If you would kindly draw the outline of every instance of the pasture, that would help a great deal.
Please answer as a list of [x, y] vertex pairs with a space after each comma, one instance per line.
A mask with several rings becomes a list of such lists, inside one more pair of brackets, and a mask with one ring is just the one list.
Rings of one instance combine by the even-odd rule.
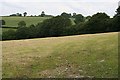
[[[2, 26], [11, 27], [17, 27], [19, 22], [21, 21], [25, 21], [26, 23], [27, 28], [28, 27], [33, 24], [35, 25], [41, 22], [42, 22], [47, 19], [50, 19], [52, 17], [2, 17], [3, 21], [4, 19], [6, 23], [7, 24]], [[7, 28], [4, 28], [0, 29], [1, 31], [2, 29], [2, 33], [3, 32], [7, 31], [11, 29], [14, 30], [15, 30], [17, 29]], [[72, 24], [75, 25], [74, 20], [73, 18], [70, 18]]]
[[[26, 22], [26, 26], [30, 26], [32, 24], [36, 25], [38, 23], [42, 22], [47, 19], [50, 19], [52, 17], [2, 17], [3, 20], [5, 20], [6, 24], [5, 26], [12, 27], [17, 27], [19, 22], [21, 21], [25, 21]], [[75, 19], [71, 18], [70, 19], [72, 24], [75, 25], [74, 21], [73, 20]]]
[[48, 77], [57, 78], [61, 78], [65, 77], [70, 78], [94, 77], [99, 78], [117, 78], [118, 76], [118, 33], [116, 32], [114, 33], [110, 33], [94, 34], [80, 35], [63, 37], [59, 37], [41, 38], [36, 39], [18, 40], [6, 41], [2, 41], [3, 56], [2, 61], [3, 59], [3, 78], [25, 77], [32, 78], [43, 78], [45, 77], [50, 78]]
[[5, 20], [6, 24], [5, 26], [12, 27], [17, 27], [19, 22], [21, 21], [25, 21], [26, 22], [26, 26], [30, 26], [32, 24], [36, 25], [37, 23], [42, 22], [46, 19], [52, 18], [50, 17], [2, 17], [3, 20]]

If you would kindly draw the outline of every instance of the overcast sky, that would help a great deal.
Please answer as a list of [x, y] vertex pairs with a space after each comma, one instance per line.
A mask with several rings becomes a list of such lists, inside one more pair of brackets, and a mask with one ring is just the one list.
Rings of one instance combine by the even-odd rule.
[[53, 15], [59, 15], [63, 12], [72, 13], [74, 12], [82, 14], [85, 16], [92, 15], [98, 12], [104, 12], [111, 16], [113, 16], [115, 13], [116, 8], [117, 10], [119, 0], [0, 0], [0, 15], [2, 15], [3, 16], [12, 14], [17, 13], [22, 13], [26, 11], [28, 14], [29, 15], [40, 15], [42, 11], [45, 11], [46, 14]]

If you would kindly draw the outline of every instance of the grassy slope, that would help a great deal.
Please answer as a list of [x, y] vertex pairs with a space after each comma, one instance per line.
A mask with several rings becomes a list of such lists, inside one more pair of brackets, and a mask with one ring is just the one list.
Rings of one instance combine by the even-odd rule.
[[45, 19], [49, 19], [51, 17], [2, 17], [3, 21], [4, 19], [6, 23], [6, 26], [12, 27], [16, 27], [20, 21], [25, 21], [28, 27], [29, 26], [32, 24], [36, 24], [45, 20]]
[[[12, 27], [17, 27], [19, 22], [21, 21], [25, 21], [27, 26], [30, 26], [32, 24], [36, 25], [37, 23], [42, 22], [45, 20], [51, 18], [49, 17], [2, 17], [3, 20], [5, 20], [6, 24], [5, 26]], [[3, 32], [8, 30], [12, 28], [3, 28], [2, 31]], [[70, 18], [71, 21], [74, 26], [75, 24], [72, 18]], [[15, 30], [17, 29], [12, 29]], [[0, 30], [1, 32], [1, 28]]]
[[118, 76], [117, 72], [118, 68], [118, 33], [104, 33], [106, 34], [83, 35], [73, 36], [53, 38], [47, 38], [35, 39], [25, 40], [7, 41], [3, 41], [3, 78], [6, 77], [24, 77], [24, 76], [36, 78], [34, 77], [99, 77], [116, 77]]
[[[52, 18], [50, 17], [2, 17], [3, 21], [4, 19], [6, 23], [6, 26], [12, 27], [16, 27], [20, 21], [25, 21], [27, 26], [31, 26], [29, 25], [34, 24], [36, 25], [37, 23], [42, 22], [47, 19]], [[73, 25], [75, 24], [72, 18], [70, 18], [71, 21]]]
[[[3, 20], [5, 20], [6, 24], [5, 26], [12, 27], [17, 27], [19, 22], [21, 21], [25, 21], [27, 26], [30, 26], [32, 24], [36, 25], [37, 23], [42, 22], [46, 19], [49, 19], [51, 17], [2, 17]], [[3, 28], [2, 31], [3, 32], [11, 29], [12, 28]], [[17, 29], [13, 29], [11, 30], [15, 30]], [[0, 28], [0, 30], [1, 30], [1, 29]]]

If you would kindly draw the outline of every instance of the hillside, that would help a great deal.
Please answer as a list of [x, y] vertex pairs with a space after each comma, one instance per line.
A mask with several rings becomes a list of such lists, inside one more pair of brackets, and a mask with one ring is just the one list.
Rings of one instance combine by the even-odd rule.
[[[25, 21], [27, 26], [30, 26], [32, 24], [36, 25], [37, 23], [42, 22], [47, 19], [50, 19], [52, 17], [2, 17], [3, 20], [5, 20], [6, 24], [5, 26], [12, 27], [17, 27], [19, 22], [21, 21]], [[71, 21], [73, 25], [75, 24], [73, 20], [73, 18], [70, 18]]]
[[27, 77], [32, 78], [51, 77], [77, 77], [88, 77], [107, 78], [114, 78], [118, 77], [118, 33], [116, 32], [117, 33], [112, 33], [94, 34], [80, 35], [63, 37], [59, 37], [43, 38], [37, 39], [19, 40], [3, 41], [3, 78], [14, 77]]
[[49, 17], [2, 17], [3, 20], [5, 20], [6, 24], [5, 26], [12, 27], [17, 27], [19, 22], [21, 21], [25, 21], [27, 26], [30, 26], [32, 24], [36, 25], [37, 23], [42, 22], [45, 20], [51, 18]]

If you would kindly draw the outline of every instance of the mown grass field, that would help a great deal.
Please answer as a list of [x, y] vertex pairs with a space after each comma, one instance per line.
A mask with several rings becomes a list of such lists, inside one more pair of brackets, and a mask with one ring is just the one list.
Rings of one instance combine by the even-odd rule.
[[107, 78], [117, 78], [118, 76], [118, 33], [116, 32], [117, 33], [113, 33], [93, 34], [81, 35], [62, 37], [58, 37], [44, 38], [36, 39], [20, 40], [4, 41], [2, 42], [3, 46], [3, 55], [3, 59], [2, 57], [3, 63], [3, 78], [18, 77], [38, 78], [49, 77], [61, 78], [65, 77], [69, 78], [86, 77]]

